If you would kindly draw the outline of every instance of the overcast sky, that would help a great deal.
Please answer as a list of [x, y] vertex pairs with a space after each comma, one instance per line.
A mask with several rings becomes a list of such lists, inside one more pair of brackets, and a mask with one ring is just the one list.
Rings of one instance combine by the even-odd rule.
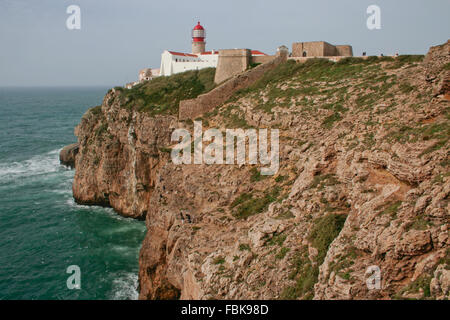
[[[261, 50], [272, 55], [278, 46], [284, 44], [291, 48], [293, 42], [322, 40], [334, 44], [352, 44], [356, 56], [365, 51], [369, 54], [407, 54], [425, 54], [430, 46], [441, 44], [450, 39], [450, 0], [307, 0], [190, 0], [186, 1], [166, 0], [38, 0], [0, 0], [0, 86], [113, 86], [135, 81], [139, 70], [146, 67], [159, 68], [161, 54], [164, 49], [189, 52], [191, 47], [190, 31], [199, 19], [207, 31], [207, 49], [236, 48], [248, 48]], [[67, 30], [66, 21], [69, 16], [66, 12], [67, 7], [73, 3], [81, 7], [81, 30]], [[369, 30], [366, 25], [368, 5], [377, 4], [381, 9], [381, 30]]]

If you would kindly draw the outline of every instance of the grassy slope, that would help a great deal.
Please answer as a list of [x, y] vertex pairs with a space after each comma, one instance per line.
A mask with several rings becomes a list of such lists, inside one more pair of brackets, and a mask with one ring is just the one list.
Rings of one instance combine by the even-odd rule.
[[[271, 116], [273, 127], [278, 127], [278, 121], [285, 111], [288, 114], [297, 114], [312, 125], [317, 136], [308, 136], [309, 132], [302, 132], [289, 139], [299, 139], [299, 146], [318, 137], [335, 128], [348, 117], [357, 119], [364, 126], [355, 138], [344, 135], [338, 137], [347, 148], [364, 150], [376, 148], [383, 140], [392, 143], [402, 143], [435, 140], [433, 146], [425, 150], [421, 156], [434, 152], [448, 145], [450, 133], [450, 113], [448, 108], [444, 110], [443, 117], [438, 117], [435, 122], [428, 123], [404, 118], [404, 112], [416, 113], [431, 101], [432, 93], [416, 86], [413, 77], [402, 77], [398, 74], [415, 69], [422, 60], [424, 56], [401, 56], [396, 59], [371, 57], [366, 60], [358, 58], [348, 58], [335, 63], [322, 59], [312, 59], [303, 64], [290, 61], [269, 72], [253, 85], [236, 93], [224, 106], [204, 115], [203, 120], [215, 126], [223, 124], [228, 128], [245, 128], [253, 126], [247, 120], [245, 108], [250, 107], [250, 112], [261, 113]], [[295, 285], [284, 288], [281, 299], [312, 298], [314, 291], [314, 285], [318, 280], [318, 268], [322, 263], [330, 244], [339, 233], [345, 220], [345, 215], [329, 213], [313, 222], [313, 227], [309, 235], [309, 239], [318, 251], [318, 256], [314, 258], [309, 257], [307, 247], [301, 248], [291, 261], [291, 271], [289, 278], [295, 281]], [[260, 213], [272, 202], [277, 200], [278, 194], [273, 197], [264, 197], [265, 193], [270, 195], [274, 182], [265, 181], [267, 188], [266, 193], [258, 192], [263, 195], [257, 198], [253, 191], [239, 195], [231, 205], [235, 218], [246, 218], [251, 215]], [[351, 266], [358, 253], [353, 247], [342, 259], [331, 266], [343, 279], [349, 279], [350, 273], [341, 271]], [[311, 187], [321, 187], [324, 181], [315, 181]], [[380, 127], [384, 128], [384, 138], [377, 137]], [[279, 126], [285, 132], [291, 128]], [[444, 167], [449, 166], [447, 162], [439, 164]]]
[[195, 98], [199, 95], [209, 91], [214, 88], [214, 84], [215, 68], [208, 68], [197, 71], [189, 71], [171, 76], [167, 77], [160, 77], [148, 82], [145, 82], [136, 86], [129, 90], [120, 88], [121, 92], [121, 97], [122, 106], [134, 109], [141, 112], [145, 112], [153, 116], [161, 114], [169, 114], [173, 115], [178, 113], [179, 102], [182, 100]]

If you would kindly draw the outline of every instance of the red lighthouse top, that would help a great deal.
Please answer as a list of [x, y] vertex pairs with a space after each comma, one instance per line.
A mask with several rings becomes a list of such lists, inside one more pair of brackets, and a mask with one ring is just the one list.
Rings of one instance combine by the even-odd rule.
[[204, 30], [203, 26], [200, 24], [200, 22], [198, 22], [198, 23], [194, 28], [194, 30]]
[[204, 42], [206, 37], [206, 32], [203, 26], [202, 26], [199, 21], [198, 23], [194, 28], [192, 32], [193, 43], [194, 42]]

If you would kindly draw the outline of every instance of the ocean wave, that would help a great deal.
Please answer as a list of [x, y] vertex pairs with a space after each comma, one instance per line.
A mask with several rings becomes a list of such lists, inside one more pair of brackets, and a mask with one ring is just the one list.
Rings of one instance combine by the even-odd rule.
[[111, 299], [116, 300], [137, 300], [139, 294], [137, 290], [138, 284], [138, 278], [137, 274], [131, 273], [127, 273], [125, 274], [120, 274], [117, 278], [113, 280], [113, 284], [112, 295]]
[[6, 163], [0, 163], [0, 180], [4, 181], [8, 181], [19, 178], [36, 176], [51, 173], [57, 172], [60, 168], [59, 158], [58, 156], [61, 149], [57, 149], [44, 154], [35, 156], [30, 159], [18, 162]]
[[105, 207], [92, 205], [84, 205], [76, 203], [73, 197], [70, 188], [70, 197], [65, 197], [65, 204], [73, 209], [78, 210], [85, 210], [91, 212], [102, 213], [113, 219], [132, 224], [131, 228], [139, 228], [143, 227], [145, 230], [145, 224], [139, 222], [132, 218], [122, 216], [118, 213], [111, 207]]
[[65, 203], [70, 207], [78, 210], [79, 209], [86, 210], [94, 212], [106, 213], [110, 215], [115, 218], [117, 215], [120, 219], [121, 217], [116, 213], [115, 213], [114, 209], [106, 207], [84, 205], [76, 203], [73, 197], [71, 196], [70, 198], [66, 199]]

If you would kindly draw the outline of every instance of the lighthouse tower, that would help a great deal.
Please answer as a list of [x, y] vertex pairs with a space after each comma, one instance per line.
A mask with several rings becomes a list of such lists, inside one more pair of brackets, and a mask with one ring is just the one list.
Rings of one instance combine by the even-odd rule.
[[192, 53], [195, 54], [200, 54], [206, 51], [206, 44], [205, 40], [206, 36], [206, 32], [202, 25], [201, 25], [199, 21], [198, 23], [194, 28], [192, 31]]

